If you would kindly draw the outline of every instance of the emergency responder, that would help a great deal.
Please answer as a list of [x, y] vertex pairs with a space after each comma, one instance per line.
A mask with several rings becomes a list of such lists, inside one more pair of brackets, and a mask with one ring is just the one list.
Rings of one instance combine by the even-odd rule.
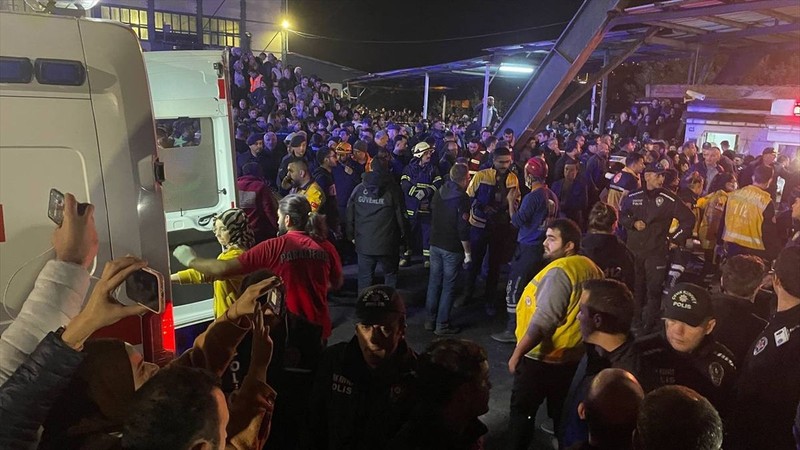
[[619, 211], [622, 201], [629, 193], [641, 188], [642, 184], [640, 179], [640, 175], [645, 168], [644, 157], [640, 154], [636, 153], [632, 153], [625, 158], [626, 167], [620, 172], [613, 177], [608, 187], [608, 193], [606, 202]]
[[471, 139], [467, 145], [467, 152], [466, 156], [468, 159], [468, 164], [470, 177], [474, 177], [477, 172], [479, 171], [481, 166], [486, 158], [486, 154], [483, 148], [480, 140], [478, 137]]
[[382, 284], [366, 288], [360, 295], [356, 304], [355, 336], [348, 342], [343, 342], [327, 348], [323, 354], [311, 395], [310, 427], [314, 449], [382, 449], [407, 420], [414, 405], [413, 374], [416, 367], [416, 355], [405, 341], [406, 325], [406, 311], [403, 300], [394, 288]]
[[728, 199], [724, 219], [724, 230], [722, 234], [726, 252], [729, 258], [738, 254], [751, 254], [767, 260], [774, 259], [778, 250], [777, 233], [775, 223], [775, 209], [768, 188], [772, 182], [773, 176], [773, 169], [768, 166], [762, 165], [755, 168], [752, 179], [753, 183], [728, 194]]
[[520, 207], [512, 218], [512, 224], [518, 229], [516, 250], [510, 264], [510, 268], [506, 290], [506, 304], [508, 319], [506, 330], [500, 333], [491, 334], [491, 338], [499, 342], [510, 343], [516, 342], [514, 331], [516, 327], [516, 306], [524, 289], [533, 277], [544, 266], [543, 249], [542, 245], [544, 241], [548, 223], [557, 217], [559, 208], [558, 198], [545, 184], [548, 171], [547, 163], [539, 156], [528, 160], [525, 166], [525, 183], [531, 191], [523, 197]]
[[[409, 164], [404, 170], [401, 179], [401, 186], [405, 198], [406, 212], [416, 244], [420, 244], [424, 260], [424, 268], [430, 268], [430, 234], [431, 214], [430, 205], [435, 193], [442, 185], [442, 179], [435, 164], [431, 163], [434, 148], [424, 141], [415, 145], [413, 152], [413, 158]], [[404, 267], [409, 264], [412, 253], [412, 249], [408, 247], [400, 261], [400, 266]]]
[[712, 332], [716, 324], [714, 317], [711, 295], [703, 287], [689, 283], [677, 283], [667, 294], [664, 304], [664, 314], [665, 330], [637, 340], [636, 345], [639, 352], [641, 365], [637, 376], [646, 392], [668, 385], [677, 384], [686, 386], [705, 396], [716, 408], [723, 418], [730, 417], [734, 383], [736, 376], [736, 368], [733, 353], [713, 338]]
[[473, 258], [465, 291], [468, 299], [474, 292], [474, 284], [482, 266], [484, 257], [488, 256], [488, 271], [485, 284], [485, 307], [487, 315], [494, 316], [496, 312], [494, 303], [500, 268], [509, 258], [509, 249], [514, 230], [510, 223], [519, 194], [518, 177], [509, 171], [513, 159], [508, 148], [499, 148], [495, 153], [492, 168], [481, 170], [472, 178], [466, 193], [471, 198], [470, 219], [470, 243]]
[[510, 407], [510, 449], [527, 450], [533, 438], [536, 412], [546, 397], [548, 414], [554, 420], [555, 432], [559, 431], [562, 407], [579, 361], [584, 353], [579, 322], [577, 318], [583, 281], [602, 278], [602, 271], [588, 258], [578, 254], [580, 250], [581, 232], [578, 226], [569, 219], [557, 219], [547, 226], [544, 257], [551, 262], [535, 276], [525, 289], [516, 310], [517, 325], [516, 330], [517, 344], [508, 364], [508, 369], [514, 376]]
[[[628, 236], [627, 244], [635, 257], [635, 290], [637, 312], [634, 322], [634, 328], [640, 327], [643, 334], [649, 334], [657, 324], [661, 304], [662, 286], [666, 277], [668, 251], [683, 245], [691, 235], [695, 222], [695, 216], [676, 196], [663, 189], [664, 173], [659, 165], [645, 169], [645, 188], [633, 191], [623, 200], [620, 215], [620, 223], [625, 227]], [[669, 230], [674, 218], [678, 221], [678, 227], [676, 232], [669, 234]]]
[[298, 194], [304, 196], [310, 204], [312, 212], [321, 212], [326, 199], [325, 193], [312, 177], [307, 163], [302, 159], [296, 159], [289, 163], [287, 169], [287, 173], [281, 184], [282, 189], [290, 189], [289, 194]]

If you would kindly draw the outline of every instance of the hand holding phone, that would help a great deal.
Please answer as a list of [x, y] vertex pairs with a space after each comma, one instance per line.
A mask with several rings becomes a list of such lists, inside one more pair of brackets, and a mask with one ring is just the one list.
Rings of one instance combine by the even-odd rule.
[[52, 241], [57, 260], [74, 263], [82, 266], [88, 270], [92, 265], [97, 254], [99, 242], [93, 215], [94, 206], [88, 203], [79, 204], [72, 194], [65, 195], [55, 189], [51, 189], [48, 210], [48, 216], [60, 226], [53, 233]]
[[125, 296], [130, 300], [144, 307], [150, 311], [157, 314], [162, 312], [165, 303], [164, 284], [164, 279], [161, 273], [149, 267], [143, 267], [128, 276], [125, 281]]

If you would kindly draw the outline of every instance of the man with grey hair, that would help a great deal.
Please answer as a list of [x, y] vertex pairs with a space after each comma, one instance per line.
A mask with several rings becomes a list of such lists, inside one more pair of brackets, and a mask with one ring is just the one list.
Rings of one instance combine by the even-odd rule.
[[387, 152], [387, 153], [391, 153], [391, 150], [387, 149], [387, 145], [389, 141], [388, 133], [384, 130], [378, 130], [374, 135], [373, 141], [369, 143], [368, 150], [369, 155], [373, 158], [377, 155], [379, 151], [383, 150]]

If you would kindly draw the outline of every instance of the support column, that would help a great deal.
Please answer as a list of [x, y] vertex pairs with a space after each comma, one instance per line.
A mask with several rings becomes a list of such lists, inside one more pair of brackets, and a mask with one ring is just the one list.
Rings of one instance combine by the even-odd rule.
[[443, 93], [442, 106], [442, 120], [446, 120], [446, 112], [447, 98], [446, 93]]
[[[287, 56], [289, 51], [288, 46], [288, 30], [284, 27], [282, 27], [281, 41], [281, 59], [283, 64], [285, 68], [287, 64]], [[281, 20], [288, 20], [288, 0], [284, 0], [282, 5], [283, 19]]]
[[596, 100], [597, 96], [597, 83], [594, 83], [592, 87], [592, 92], [590, 110], [590, 120], [593, 128], [597, 126], [597, 124], [595, 121]]
[[204, 39], [203, 39], [205, 23], [203, 15], [203, 0], [196, 0], [196, 12], [197, 44], [197, 48], [202, 48], [203, 46]]
[[484, 84], [482, 103], [481, 128], [485, 128], [489, 124], [488, 109], [488, 102], [490, 78], [490, 65], [487, 63], [485, 67]]
[[147, 27], [148, 39], [150, 47], [150, 50], [155, 50], [157, 46], [156, 42], [155, 29], [155, 0], [147, 0]]
[[[609, 77], [607, 73], [602, 79], [601, 92], [600, 108], [598, 122], [600, 126], [600, 131], [602, 135], [605, 131], [606, 111], [607, 107], [608, 85]], [[604, 66], [610, 63], [611, 56], [610, 55], [610, 51], [606, 50], [604, 54]]]
[[247, 7], [247, 0], [240, 0], [240, 29], [239, 33], [240, 43], [245, 39], [245, 34], [247, 30], [246, 26], [247, 20], [247, 13], [246, 15]]
[[426, 119], [428, 116], [428, 110], [429, 90], [429, 86], [430, 82], [429, 75], [426, 71], [425, 75], [424, 84], [423, 107], [423, 119]]

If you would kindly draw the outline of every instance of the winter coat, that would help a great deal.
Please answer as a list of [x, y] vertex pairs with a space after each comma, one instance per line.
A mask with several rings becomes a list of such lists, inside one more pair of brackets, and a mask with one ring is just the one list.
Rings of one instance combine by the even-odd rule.
[[402, 240], [409, 238], [408, 225], [405, 216], [405, 208], [402, 195], [399, 189], [385, 172], [374, 172], [364, 173], [363, 180], [353, 191], [348, 202], [346, 228], [348, 239], [355, 240], [356, 253], [371, 255], [389, 255], [397, 252]]

